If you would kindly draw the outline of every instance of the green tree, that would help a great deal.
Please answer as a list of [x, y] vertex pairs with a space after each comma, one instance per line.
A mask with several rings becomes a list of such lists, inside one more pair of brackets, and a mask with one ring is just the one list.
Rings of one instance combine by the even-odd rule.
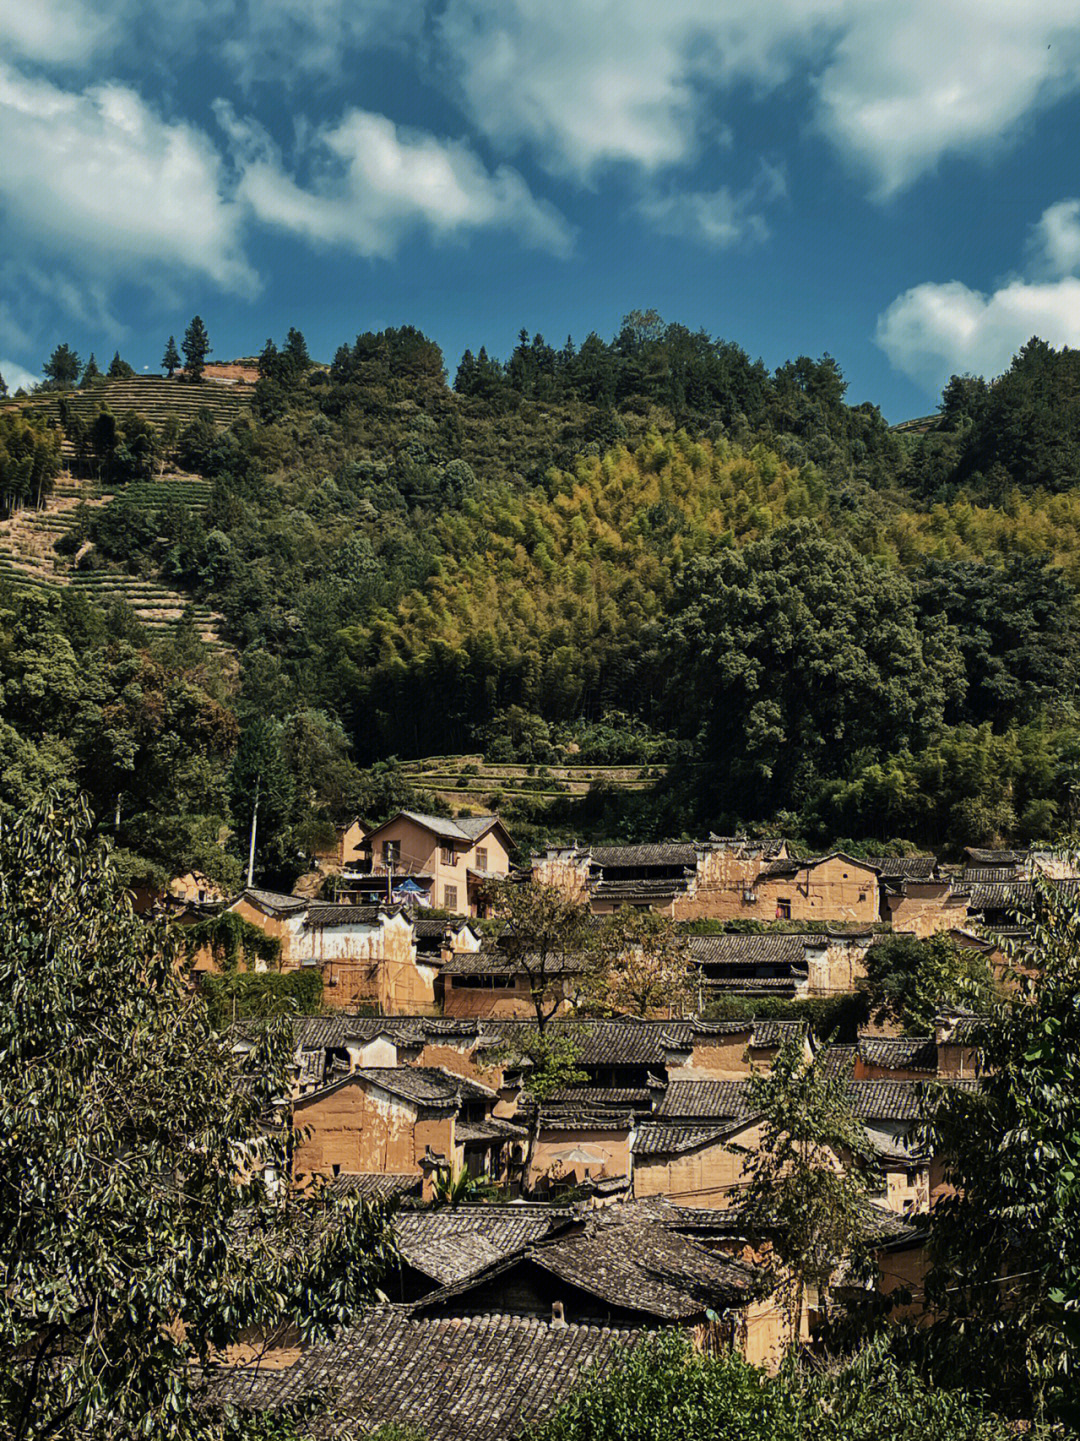
[[556, 887], [503, 881], [491, 883], [485, 895], [500, 923], [499, 944], [512, 968], [525, 975], [536, 1026], [515, 1037], [504, 1058], [525, 1064], [525, 1083], [532, 1104], [524, 1176], [528, 1187], [539, 1134], [543, 1104], [557, 1091], [582, 1079], [571, 1038], [552, 1029], [552, 1022], [571, 995], [587, 993], [597, 976], [606, 976], [615, 957], [615, 940], [594, 924], [587, 902], [569, 897]]
[[866, 976], [861, 983], [875, 1024], [898, 1023], [906, 1036], [932, 1035], [934, 1018], [944, 1008], [958, 1005], [978, 1010], [989, 1004], [994, 992], [993, 974], [983, 951], [960, 945], [943, 933], [925, 939], [898, 933], [882, 937], [866, 952]]
[[89, 389], [100, 383], [104, 379], [97, 364], [95, 355], [91, 353], [83, 371], [80, 382], [80, 388]]
[[828, 1287], [837, 1268], [859, 1248], [867, 1232], [865, 1171], [871, 1160], [866, 1133], [852, 1115], [846, 1102], [844, 1078], [806, 1060], [803, 1038], [782, 1045], [770, 1073], [751, 1076], [748, 1100], [760, 1117], [760, 1139], [750, 1151], [733, 1142], [729, 1149], [743, 1157], [745, 1181], [732, 1206], [753, 1233], [769, 1237], [783, 1266], [781, 1291], [795, 1337], [801, 1334], [807, 1287], [816, 1286], [822, 1312], [827, 1312]]
[[325, 1197], [282, 1204], [271, 1197], [265, 1166], [285, 1170], [290, 1133], [266, 1127], [264, 1109], [289, 1088], [291, 1028], [272, 1028], [258, 1039], [244, 1071], [226, 1039], [213, 1034], [201, 1002], [183, 983], [165, 930], [135, 917], [108, 852], [91, 838], [85, 808], [61, 809], [47, 798], [16, 819], [0, 822], [0, 1347], [0, 1433], [12, 1441], [132, 1441], [152, 1435], [165, 1441], [205, 1437], [209, 1423], [197, 1405], [195, 1362], [204, 1362], [248, 1328], [268, 1335], [289, 1324], [309, 1338], [322, 1338], [369, 1300], [392, 1251], [382, 1213], [365, 1205], [334, 1205]]
[[66, 342], [56, 347], [43, 367], [43, 372], [46, 378], [46, 388], [54, 390], [65, 390], [75, 388], [82, 368], [82, 363], [77, 353]]
[[608, 933], [607, 947], [613, 955], [610, 971], [605, 976], [598, 966], [588, 974], [585, 991], [589, 1008], [607, 1013], [627, 1013], [638, 1016], [680, 1016], [688, 1013], [696, 1003], [696, 993], [691, 982], [691, 959], [687, 935], [670, 918], [653, 912], [623, 907], [601, 924]]
[[135, 370], [129, 363], [123, 360], [117, 349], [108, 367], [107, 375], [109, 379], [125, 379], [135, 376]]
[[980, 1407], [970, 1395], [927, 1384], [913, 1367], [896, 1359], [882, 1343], [869, 1346], [851, 1362], [818, 1373], [786, 1368], [773, 1377], [749, 1365], [731, 1350], [697, 1350], [687, 1335], [666, 1331], [646, 1337], [590, 1368], [553, 1415], [526, 1431], [526, 1441], [716, 1441], [879, 1441], [885, 1433], [894, 1441], [1006, 1441], [1014, 1434], [1006, 1423]]
[[246, 863], [254, 859], [256, 874], [280, 877], [296, 869], [296, 857], [291, 845], [289, 828], [293, 817], [296, 792], [293, 777], [282, 753], [280, 724], [270, 720], [256, 719], [248, 723], [241, 732], [230, 776], [230, 787], [233, 813], [237, 821], [236, 847]]
[[207, 355], [212, 353], [206, 327], [200, 316], [196, 315], [189, 323], [186, 329], [181, 348], [185, 359], [184, 378], [191, 382], [200, 382], [203, 377]]
[[1028, 1397], [1037, 1415], [1045, 1413], [1073, 1433], [1080, 1429], [1080, 1397], [1075, 1380], [1080, 1359], [1080, 1004], [1080, 904], [1072, 890], [1037, 877], [1032, 901], [1019, 918], [1032, 933], [1017, 952], [1024, 969], [1013, 992], [998, 1000], [977, 1035], [982, 1080], [977, 1092], [938, 1088], [921, 1140], [942, 1162], [951, 1190], [934, 1206], [931, 1246], [933, 1265], [926, 1284], [928, 1302], [940, 1317], [935, 1330], [951, 1344], [948, 1364], [973, 1377], [992, 1378], [1006, 1398], [1021, 1402]]
[[161, 368], [165, 369], [168, 378], [172, 378], [176, 370], [181, 364], [181, 356], [176, 344], [174, 335], [170, 335], [161, 361]]
[[685, 727], [697, 732], [700, 758], [709, 766], [712, 796], [725, 808], [742, 815], [760, 815], [804, 801], [825, 777], [841, 774], [860, 751], [882, 752], [921, 740], [941, 725], [947, 695], [964, 685], [953, 632], [937, 620], [920, 624], [909, 580], [862, 556], [849, 543], [824, 539], [809, 523], [797, 522], [743, 548], [688, 567], [667, 639], [671, 654], [671, 696]]

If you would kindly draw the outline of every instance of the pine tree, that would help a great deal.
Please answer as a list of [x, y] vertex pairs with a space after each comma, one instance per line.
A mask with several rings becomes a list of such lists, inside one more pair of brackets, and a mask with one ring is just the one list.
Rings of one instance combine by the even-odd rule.
[[196, 315], [189, 324], [185, 332], [182, 348], [185, 359], [184, 379], [193, 382], [201, 381], [204, 373], [206, 356], [212, 353], [206, 328], [200, 316]]
[[161, 367], [166, 370], [167, 378], [172, 378], [174, 373], [181, 363], [181, 356], [177, 347], [174, 336], [170, 334], [161, 363]]
[[108, 368], [107, 375], [109, 379], [124, 379], [135, 375], [134, 368], [127, 362], [123, 360], [117, 350]]
[[298, 374], [305, 372], [310, 368], [312, 364], [304, 335], [297, 328], [291, 327], [288, 332], [285, 344], [281, 352], [289, 370]]
[[82, 365], [78, 353], [65, 343], [56, 347], [43, 369], [48, 388], [56, 390], [70, 389], [76, 386]]
[[102, 374], [96, 362], [95, 354], [91, 353], [83, 372], [79, 388], [89, 388], [102, 379]]

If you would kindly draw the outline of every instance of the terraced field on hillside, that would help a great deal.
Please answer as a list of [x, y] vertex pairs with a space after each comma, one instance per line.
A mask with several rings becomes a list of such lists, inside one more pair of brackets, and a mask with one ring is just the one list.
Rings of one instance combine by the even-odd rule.
[[[62, 392], [44, 392], [0, 403], [5, 406], [45, 415], [59, 422], [62, 401], [71, 413], [90, 423], [104, 404], [118, 417], [134, 410], [160, 429], [173, 420], [182, 430], [197, 418], [201, 409], [209, 410], [216, 426], [224, 429], [249, 412], [252, 388], [204, 381], [196, 384], [154, 376], [137, 376], [121, 380], [107, 380], [88, 389]], [[64, 442], [65, 457], [72, 453], [69, 442]]]
[[133, 484], [116, 496], [100, 494], [95, 482], [63, 473], [42, 510], [24, 510], [0, 524], [0, 577], [20, 585], [44, 589], [71, 587], [103, 606], [119, 600], [129, 605], [145, 628], [159, 635], [175, 626], [188, 610], [206, 643], [220, 647], [216, 615], [211, 609], [152, 577], [131, 576], [106, 569], [78, 568], [73, 557], [62, 557], [54, 550], [55, 542], [76, 523], [80, 506], [100, 508], [121, 502], [153, 510], [173, 501], [201, 510], [210, 498], [211, 485], [200, 477], [168, 473], [155, 481]]
[[456, 808], [486, 809], [494, 796], [499, 801], [522, 799], [537, 801], [584, 797], [595, 784], [602, 783], [621, 790], [649, 790], [667, 771], [666, 765], [603, 765], [566, 763], [549, 766], [488, 762], [479, 754], [462, 755], [431, 757], [403, 763], [402, 768], [418, 786], [432, 792]]

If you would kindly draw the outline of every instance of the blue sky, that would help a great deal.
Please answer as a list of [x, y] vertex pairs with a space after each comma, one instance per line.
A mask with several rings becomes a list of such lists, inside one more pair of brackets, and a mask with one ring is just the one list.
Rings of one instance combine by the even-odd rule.
[[736, 341], [772, 367], [799, 353], [836, 355], [855, 400], [876, 400], [891, 421], [932, 410], [943, 380], [958, 370], [995, 374], [1033, 332], [1056, 344], [1080, 345], [1080, 0], [903, 0], [416, 0], [0, 0], [0, 369], [11, 386], [35, 376], [57, 342], [156, 370], [167, 336], [201, 313], [218, 359], [252, 352], [297, 324], [320, 359], [361, 330], [413, 323], [442, 344], [451, 374], [465, 346], [508, 354], [522, 325], [554, 342], [614, 333], [624, 312], [642, 307]]

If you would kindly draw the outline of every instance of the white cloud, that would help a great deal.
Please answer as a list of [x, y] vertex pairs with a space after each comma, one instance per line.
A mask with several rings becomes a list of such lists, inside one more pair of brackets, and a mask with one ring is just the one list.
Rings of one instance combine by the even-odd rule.
[[760, 242], [768, 237], [769, 229], [761, 207], [785, 194], [786, 186], [782, 172], [773, 167], [763, 166], [756, 183], [738, 193], [725, 186], [711, 192], [677, 192], [645, 199], [639, 206], [640, 212], [660, 233], [692, 240], [717, 249]]
[[1071, 200], [1049, 207], [1033, 229], [1029, 252], [1040, 275], [1035, 278], [1012, 277], [990, 294], [974, 290], [959, 281], [919, 284], [897, 297], [878, 319], [876, 339], [895, 367], [935, 392], [951, 374], [968, 372], [994, 376], [1007, 368], [1013, 355], [1035, 334], [1054, 347], [1080, 346], [1080, 277], [1068, 272], [1080, 269], [1080, 202]]
[[1080, 35], [1075, 0], [1046, 0], [1034, 9], [1006, 0], [778, 0], [763, 5], [754, 0], [670, 0], [659, 6], [651, 0], [450, 0], [439, 27], [471, 115], [494, 141], [533, 145], [548, 167], [588, 180], [604, 163], [627, 161], [650, 170], [694, 158], [734, 85], [748, 83], [762, 96], [801, 79], [810, 84], [819, 125], [836, 146], [867, 170], [879, 194], [889, 195], [932, 168], [948, 153], [980, 153], [1010, 137], [1025, 115], [1080, 85]]
[[1069, 199], [1050, 206], [1044, 213], [1034, 229], [1029, 248], [1036, 269], [1040, 275], [1061, 276], [1080, 269], [1080, 199]]
[[43, 379], [41, 375], [34, 375], [15, 362], [7, 359], [0, 359], [0, 373], [10, 394], [21, 388], [29, 391]]
[[204, 133], [188, 123], [165, 121], [132, 90], [116, 84], [98, 85], [78, 94], [0, 67], [0, 123], [4, 136], [4, 155], [0, 170], [0, 190], [5, 228], [19, 233], [36, 256], [56, 254], [84, 275], [152, 283], [159, 273], [179, 270], [206, 275], [223, 289], [251, 293], [257, 281], [240, 244], [241, 211], [228, 197], [221, 159]]
[[1011, 0], [907, 0], [901, 4], [861, 0], [850, 5], [842, 35], [818, 80], [821, 125], [837, 145], [868, 168], [882, 195], [892, 194], [932, 168], [948, 153], [980, 153], [1009, 139], [1024, 116], [1080, 86], [1080, 28], [1075, 0], [1042, 0], [1034, 7]]
[[489, 172], [467, 144], [399, 128], [385, 117], [357, 109], [348, 110], [338, 123], [311, 134], [305, 146], [312, 178], [305, 184], [288, 173], [281, 155], [264, 131], [251, 122], [238, 119], [228, 104], [218, 101], [215, 112], [235, 146], [240, 176], [236, 195], [262, 223], [285, 229], [316, 243], [345, 247], [367, 257], [391, 256], [409, 231], [421, 226], [442, 240], [479, 228], [513, 229], [524, 242], [563, 255], [573, 243], [567, 224], [552, 206], [534, 197], [519, 174], [505, 165]]
[[116, 43], [120, 35], [119, 6], [114, 0], [91, 4], [83, 0], [0, 0], [0, 53], [10, 60], [15, 57], [64, 66], [85, 65]]
[[661, 6], [650, 0], [451, 0], [438, 26], [471, 113], [484, 132], [504, 143], [533, 143], [550, 169], [588, 179], [601, 164], [626, 161], [649, 170], [689, 159], [716, 121], [706, 100], [711, 90], [746, 77], [768, 89], [789, 77], [795, 53], [814, 47], [822, 22], [839, 12], [844, 0], [792, 0], [763, 6], [747, 0], [669, 0]]

